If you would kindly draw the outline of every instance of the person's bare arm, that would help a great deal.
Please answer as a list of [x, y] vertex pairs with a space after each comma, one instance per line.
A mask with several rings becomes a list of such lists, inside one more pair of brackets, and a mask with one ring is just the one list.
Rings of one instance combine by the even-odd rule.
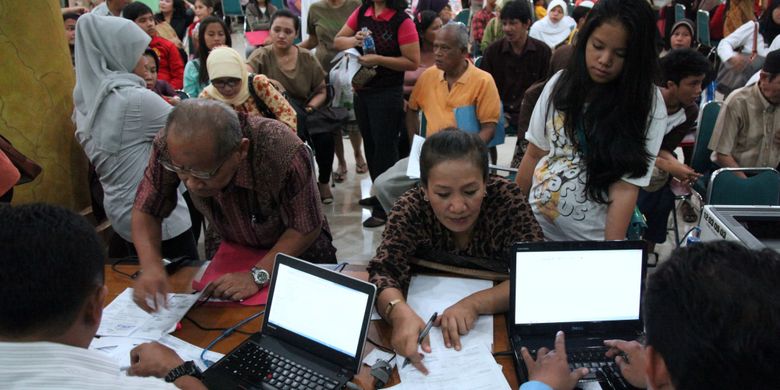
[[[391, 344], [394, 350], [401, 356], [409, 358], [410, 362], [420, 371], [427, 374], [427, 370], [423, 363], [417, 347], [417, 340], [420, 333], [425, 326], [425, 322], [419, 316], [405, 301], [401, 290], [394, 288], [386, 288], [381, 292], [377, 298], [377, 310], [382, 316], [392, 327]], [[431, 353], [430, 342], [430, 336], [426, 336], [421, 345], [422, 350], [427, 353]], [[393, 308], [389, 316], [384, 315], [390, 301], [401, 300]]]
[[495, 130], [497, 125], [498, 124], [490, 122], [488, 123], [480, 123], [480, 130], [478, 135], [487, 145], [495, 134]]
[[419, 111], [411, 109], [411, 107], [409, 107], [406, 112], [405, 117], [405, 121], [410, 144], [411, 146], [414, 136], [415, 135], [419, 135], [419, 129], [420, 125], [419, 116]]
[[509, 298], [510, 290], [509, 281], [505, 281], [495, 286], [475, 293], [468, 296], [446, 309], [442, 314], [438, 316], [435, 322], [435, 326], [440, 326], [443, 334], [445, 346], [461, 350], [460, 335], [465, 335], [472, 329], [479, 315], [485, 315], [498, 313], [507, 311], [509, 307]]
[[317, 91], [308, 102], [307, 105], [315, 109], [320, 108], [325, 102], [327, 98], [327, 90], [326, 85], [324, 79], [316, 89]]
[[345, 24], [340, 31], [339, 31], [334, 39], [334, 48], [339, 51], [342, 51], [359, 46], [361, 46], [365, 35], [363, 32], [359, 31], [357, 33]]
[[529, 142], [526, 152], [518, 169], [518, 173], [516, 177], [516, 182], [527, 198], [528, 197], [532, 183], [533, 173], [537, 164], [541, 158], [545, 156], [548, 152]]
[[153, 216], [137, 209], [133, 209], [131, 220], [132, 238], [139, 260], [142, 272], [134, 283], [133, 300], [139, 307], [148, 312], [153, 312], [165, 305], [168, 289], [167, 277], [162, 262], [161, 246], [162, 236], [162, 219]]
[[618, 180], [609, 187], [608, 194], [611, 202], [607, 208], [607, 211], [604, 236], [606, 240], [624, 240], [636, 202], [639, 190], [637, 186], [629, 183], [622, 180]]
[[[740, 168], [739, 164], [736, 161], [732, 155], [725, 154], [716, 152], [715, 156], [716, 158], [715, 163], [721, 167], [728, 168]], [[743, 172], [732, 172], [737, 176], [743, 178], [748, 178]]]
[[307, 39], [299, 44], [299, 48], [300, 47], [310, 50], [316, 47], [318, 47], [317, 46], [319, 42], [318, 38], [315, 34], [309, 33]]

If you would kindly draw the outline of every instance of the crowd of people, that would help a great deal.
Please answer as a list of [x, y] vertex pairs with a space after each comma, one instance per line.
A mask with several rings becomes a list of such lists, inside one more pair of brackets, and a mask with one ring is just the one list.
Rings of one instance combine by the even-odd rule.
[[[224, 242], [265, 251], [251, 268], [221, 276], [210, 287], [215, 298], [241, 301], [259, 292], [272, 269], [275, 255], [281, 252], [318, 263], [335, 263], [338, 255], [322, 205], [335, 201], [330, 185], [347, 180], [342, 134], [350, 136], [358, 173], [369, 173], [375, 195], [358, 202], [372, 211], [364, 227], [385, 227], [376, 254], [368, 265], [369, 280], [378, 287], [376, 310], [392, 327], [392, 348], [425, 372], [416, 341], [425, 323], [404, 300], [414, 257], [458, 267], [508, 274], [511, 244], [520, 241], [624, 241], [636, 208], [648, 220], [644, 238], [651, 246], [666, 241], [668, 215], [675, 210], [671, 186], [689, 186], [707, 173], [691, 169], [689, 149], [682, 160], [675, 152], [684, 137], [696, 131], [704, 86], [715, 80], [725, 98], [709, 144], [713, 167], [776, 167], [780, 166], [780, 50], [780, 0], [775, 0], [725, 35], [714, 49], [697, 42], [695, 24], [685, 17], [670, 24], [644, 0], [561, 1], [488, 0], [475, 13], [465, 4], [466, 24], [445, 0], [419, 0], [412, 9], [404, 0], [319, 0], [307, 8], [307, 38], [301, 42], [301, 2], [289, 1], [281, 10], [264, 0], [248, 1], [246, 16], [250, 30], [268, 30], [268, 38], [245, 58], [232, 47], [231, 29], [213, 0], [160, 0], [158, 14], [141, 1], [107, 0], [88, 12], [80, 8], [63, 9], [63, 20], [77, 81], [73, 92], [75, 137], [91, 163], [93, 208], [103, 210], [117, 235], [108, 256], [138, 256], [141, 269], [132, 297], [143, 310], [156, 311], [165, 303], [168, 286], [162, 258], [199, 257], [196, 244], [205, 226], [206, 257], [210, 258]], [[780, 318], [776, 282], [780, 260], [775, 253], [750, 251], [732, 244], [716, 243], [677, 251], [650, 279], [644, 301], [646, 343], [607, 340], [627, 380], [637, 387], [669, 388], [728, 387], [772, 388], [777, 385], [771, 362], [779, 347], [772, 333]], [[105, 297], [102, 274], [103, 252], [92, 230], [71, 213], [48, 205], [0, 207], [1, 224], [0, 243], [52, 240], [39, 248], [16, 245], [5, 251], [15, 272], [25, 272], [29, 258], [49, 268], [28, 285], [17, 278], [0, 279], [1, 296], [12, 297], [0, 307], [0, 361], [13, 366], [25, 340], [42, 342], [37, 354], [65, 353], [77, 358], [96, 331]], [[506, 312], [509, 304], [509, 281], [468, 296], [445, 310], [435, 321], [443, 330], [445, 345], [456, 349], [479, 315]], [[557, 335], [555, 350], [523, 355], [532, 380], [522, 388], [572, 388], [583, 372], [567, 370], [563, 334]], [[333, 118], [329, 85], [337, 54], [355, 48], [361, 69], [353, 80], [352, 118]], [[130, 374], [162, 377], [182, 360], [160, 345], [144, 345], [135, 350]], [[517, 135], [512, 164], [518, 171], [513, 180], [489, 173], [502, 134]], [[11, 161], [0, 152], [0, 193], [6, 201], [19, 176]], [[407, 177], [411, 141], [417, 134], [426, 138], [419, 156], [420, 178]], [[38, 300], [67, 299], [46, 319], [32, 309]], [[70, 275], [73, 284], [37, 291], [60, 272]], [[57, 319], [71, 324], [66, 334], [54, 334], [45, 324]], [[148, 381], [108, 377], [99, 380], [156, 388]], [[725, 10], [729, 27], [744, 10], [735, 3]], [[181, 388], [199, 388], [201, 382], [185, 377], [174, 383]], [[713, 320], [714, 331], [699, 328], [702, 315]], [[670, 322], [685, 328], [683, 333], [668, 332]], [[736, 341], [716, 352], [724, 336]], [[461, 131], [469, 114], [476, 127]], [[11, 376], [0, 373], [0, 383], [14, 383]], [[67, 260], [81, 264], [58, 271]], [[739, 296], [751, 304], [729, 304]]]

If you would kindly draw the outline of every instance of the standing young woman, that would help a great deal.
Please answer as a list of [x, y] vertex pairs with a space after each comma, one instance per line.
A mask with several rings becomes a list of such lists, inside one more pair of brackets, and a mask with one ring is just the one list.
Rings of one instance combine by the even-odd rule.
[[184, 0], [159, 0], [159, 6], [160, 12], [154, 15], [157, 22], [168, 22], [174, 30], [180, 41], [183, 41], [185, 36], [187, 27], [191, 25], [194, 19], [194, 13], [190, 10], [187, 7]]
[[[361, 4], [361, 0], [320, 0], [310, 5], [308, 13], [307, 22], [308, 38], [300, 44], [301, 47], [311, 50], [316, 48], [315, 55], [324, 70], [328, 74], [335, 64], [331, 62], [338, 52], [334, 46], [334, 38], [348, 18]], [[353, 149], [356, 165], [356, 174], [365, 174], [368, 169], [362, 153], [362, 138], [356, 123], [352, 121], [346, 126]], [[347, 165], [345, 158], [341, 130], [334, 133], [335, 153], [338, 160], [338, 167], [333, 173], [334, 182], [342, 182], [346, 179]]]
[[184, 45], [187, 49], [189, 54], [189, 58], [193, 58], [197, 55], [196, 53], [199, 42], [198, 40], [198, 33], [197, 26], [206, 18], [213, 15], [215, 3], [215, 0], [196, 0], [193, 7], [195, 16], [191, 24], [187, 27]]
[[222, 19], [215, 16], [208, 16], [201, 21], [197, 30], [199, 45], [196, 58], [188, 62], [184, 71], [184, 91], [191, 97], [197, 97], [205, 87], [209, 85], [209, 78], [207, 66], [207, 60], [210, 53], [215, 47], [226, 45], [228, 47], [232, 47], [232, 40], [228, 28]]
[[534, 109], [526, 136], [529, 144], [520, 166], [516, 181], [526, 193], [547, 240], [624, 240], [640, 187], [648, 184], [665, 129], [667, 115], [662, 95], [653, 82], [657, 77], [659, 67], [654, 42], [653, 12], [645, 0], [601, 0], [593, 9], [579, 36], [570, 65], [552, 77], [546, 85]]
[[[419, 64], [420, 50], [417, 32], [414, 23], [405, 12], [406, 6], [405, 0], [368, 0], [360, 7], [354, 11], [336, 37], [335, 48], [340, 51], [355, 47], [361, 50], [366, 33], [360, 30], [366, 28], [370, 33], [376, 45], [376, 54], [363, 53], [359, 60], [362, 66], [375, 67], [376, 75], [363, 86], [355, 89], [355, 113], [364, 142], [370, 177], [374, 180], [398, 160], [398, 129], [403, 126], [403, 83], [404, 71], [416, 70]], [[372, 205], [372, 218], [366, 221], [368, 227], [381, 226], [386, 220], [386, 214], [377, 200]]]
[[[300, 19], [289, 10], [279, 10], [272, 16], [270, 35], [273, 44], [256, 49], [246, 62], [255, 73], [263, 74], [270, 79], [279, 82], [284, 88], [290, 98], [300, 103], [308, 114], [320, 108], [326, 103], [327, 95], [324, 72], [318, 61], [308, 50], [296, 46], [292, 43], [300, 29]], [[331, 132], [318, 133], [315, 128], [306, 128], [306, 141], [310, 143], [315, 152], [319, 172], [318, 185], [321, 201], [325, 204], [333, 203], [333, 196], [329, 186], [334, 154], [334, 139]], [[299, 121], [298, 127], [306, 125]]]

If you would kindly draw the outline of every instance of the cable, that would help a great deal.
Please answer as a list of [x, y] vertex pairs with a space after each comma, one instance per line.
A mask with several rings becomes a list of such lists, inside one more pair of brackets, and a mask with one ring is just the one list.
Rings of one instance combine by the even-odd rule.
[[[229, 329], [230, 328], [217, 328], [204, 326], [200, 324], [192, 318], [187, 315], [186, 314], [183, 318], [188, 320], [192, 323], [198, 328], [204, 331], [225, 331]], [[237, 333], [245, 335], [250, 335], [254, 333], [239, 330], [235, 330], [235, 333]]]
[[131, 279], [135, 279], [134, 275], [126, 273], [117, 269], [117, 266], [123, 263], [131, 263], [138, 264], [138, 258], [133, 256], [131, 257], [125, 257], [117, 259], [112, 263], [111, 268], [112, 271], [127, 277]]
[[373, 340], [369, 337], [365, 337], [367, 341], [372, 344], [379, 349], [383, 351], [388, 353], [392, 353], [393, 356], [388, 360], [391, 361], [397, 356], [397, 353], [393, 350], [378, 343]]
[[685, 243], [685, 241], [692, 231], [698, 228], [697, 224], [688, 230], [678, 243], [678, 246], [681, 246], [684, 241]]
[[241, 327], [250, 321], [257, 318], [265, 313], [265, 309], [259, 312], [254, 314], [239, 322], [235, 325], [222, 332], [219, 336], [209, 343], [203, 350], [200, 355], [201, 360], [208, 368], [215, 363], [209, 360], [204, 359], [205, 353], [211, 349], [215, 344], [234, 333]]

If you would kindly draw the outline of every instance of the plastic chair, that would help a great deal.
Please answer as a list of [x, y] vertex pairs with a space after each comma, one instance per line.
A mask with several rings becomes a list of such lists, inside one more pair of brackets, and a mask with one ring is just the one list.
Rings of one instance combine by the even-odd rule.
[[711, 152], [708, 147], [709, 142], [719, 113], [722, 105], [721, 101], [712, 101], [705, 104], [700, 118], [693, 155], [691, 161], [691, 167], [697, 172], [705, 174], [691, 186], [700, 196], [706, 193], [709, 178], [708, 174], [717, 168], [710, 160]]
[[243, 17], [244, 13], [241, 5], [240, 0], [221, 0], [222, 8], [223, 15], [230, 18], [231, 22], [231, 25], [234, 24], [237, 17]]
[[482, 56], [479, 56], [473, 60], [475, 61], [473, 62], [475, 67], [480, 68], [480, 67], [482, 60]]
[[[722, 168], [715, 171], [712, 175], [708, 188], [707, 198], [710, 205], [734, 205], [763, 206], [780, 205], [780, 173], [772, 168]], [[745, 179], [739, 177], [733, 172], [747, 172], [756, 174]]]
[[680, 4], [675, 4], [674, 10], [675, 12], [675, 23], [680, 20], [684, 18], [685, 18], [685, 14], [686, 8], [684, 5]]
[[455, 21], [458, 22], [462, 23], [468, 27], [471, 20], [471, 14], [470, 9], [466, 8], [459, 12], [455, 18]]
[[696, 29], [696, 36], [698, 40], [701, 44], [706, 46], [711, 47], [712, 45], [710, 38], [709, 21], [710, 21], [709, 12], [702, 10], [697, 10]]

